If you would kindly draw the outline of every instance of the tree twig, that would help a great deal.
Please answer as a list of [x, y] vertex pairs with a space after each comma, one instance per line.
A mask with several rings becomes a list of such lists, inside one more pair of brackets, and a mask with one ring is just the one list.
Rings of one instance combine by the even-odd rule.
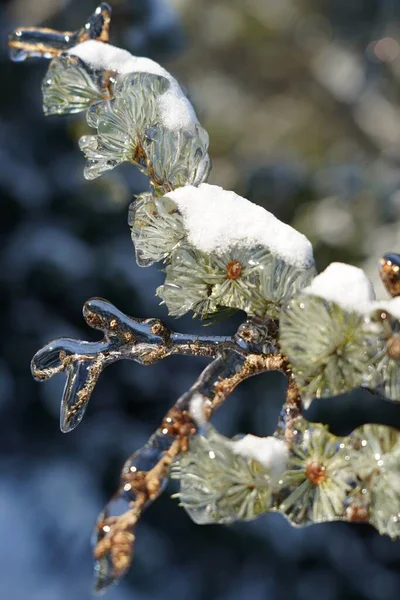
[[171, 331], [158, 319], [138, 319], [127, 316], [106, 300], [96, 298], [88, 301], [84, 306], [83, 313], [86, 321], [90, 326], [103, 332], [104, 338], [97, 342], [81, 341], [69, 338], [63, 338], [50, 342], [33, 357], [31, 367], [33, 376], [39, 381], [47, 380], [56, 374], [63, 372], [68, 376], [63, 395], [61, 425], [62, 431], [68, 431], [74, 428], [82, 418], [88, 402], [101, 373], [107, 366], [121, 359], [133, 360], [146, 366], [174, 354], [215, 357], [218, 351], [226, 350], [245, 355], [248, 351], [247, 346], [240, 345], [235, 337], [223, 336], [202, 336], [186, 334]]
[[[120, 577], [130, 565], [135, 541], [135, 527], [144, 509], [160, 495], [166, 484], [170, 465], [180, 453], [188, 450], [190, 443], [190, 437], [196, 433], [241, 382], [248, 378], [266, 371], [279, 370], [285, 372], [287, 359], [280, 354], [259, 354], [239, 352], [234, 348], [220, 346], [216, 357], [205, 369], [191, 388], [179, 398], [175, 405], [169, 410], [158, 429], [143, 448], [136, 452], [126, 463], [121, 474], [120, 486], [115, 496], [100, 515], [97, 524], [97, 535], [94, 553], [97, 564], [97, 589], [102, 589]], [[237, 332], [236, 342], [241, 345], [262, 343], [272, 345], [271, 331], [264, 328], [264, 340], [260, 339], [259, 325], [250, 320], [240, 330], [247, 329], [246, 341]], [[125, 511], [115, 517], [114, 505], [125, 501]], [[277, 329], [275, 322], [270, 321], [271, 329], [276, 340]], [[253, 328], [252, 338], [248, 333]]]

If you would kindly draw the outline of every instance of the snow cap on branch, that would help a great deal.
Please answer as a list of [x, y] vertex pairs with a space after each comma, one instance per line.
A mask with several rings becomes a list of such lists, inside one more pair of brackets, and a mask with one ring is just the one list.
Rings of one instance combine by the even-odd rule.
[[270, 472], [273, 480], [277, 481], [286, 469], [288, 457], [288, 449], [287, 445], [284, 441], [272, 436], [266, 437], [260, 437], [249, 434], [239, 440], [231, 441], [231, 448], [234, 453], [248, 459], [255, 460]]
[[148, 58], [134, 56], [127, 51], [100, 41], [90, 40], [81, 43], [68, 50], [68, 54], [76, 56], [92, 68], [96, 70], [108, 70], [115, 71], [121, 75], [140, 72], [158, 75], [167, 79], [170, 83], [170, 87], [158, 100], [162, 123], [169, 129], [175, 130], [189, 128], [198, 122], [193, 107], [182, 91], [175, 78], [159, 64]]
[[263, 208], [234, 193], [217, 186], [204, 183], [197, 187], [189, 186], [180, 187], [165, 195], [174, 201], [182, 215], [189, 242], [198, 250], [208, 254], [215, 252], [224, 252], [236, 247], [244, 248], [265, 247], [272, 253], [288, 263], [303, 269], [311, 267], [314, 263], [311, 243], [305, 236], [281, 221]]
[[335, 303], [344, 309], [363, 313], [372, 309], [371, 303], [375, 300], [375, 295], [373, 285], [362, 269], [343, 263], [333, 262], [324, 271], [314, 278], [310, 286], [304, 289], [304, 292], [324, 299]]

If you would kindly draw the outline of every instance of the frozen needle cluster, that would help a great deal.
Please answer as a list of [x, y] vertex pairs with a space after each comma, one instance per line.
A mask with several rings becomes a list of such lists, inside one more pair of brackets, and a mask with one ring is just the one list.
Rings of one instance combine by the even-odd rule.
[[[86, 342], [63, 337], [48, 344], [32, 358], [32, 375], [40, 381], [62, 372], [68, 377], [61, 404], [61, 429], [67, 433], [79, 424], [103, 368], [122, 358], [148, 365], [176, 353], [210, 357], [211, 362], [190, 389], [178, 399], [146, 444], [128, 459], [122, 470], [119, 489], [98, 517], [94, 538], [96, 590], [103, 590], [122, 576], [131, 564], [137, 523], [144, 509], [162, 493], [170, 475], [180, 482], [180, 502], [196, 523], [226, 523], [254, 518], [270, 511], [278, 511], [296, 526], [335, 520], [368, 522], [393, 539], [400, 537], [400, 432], [383, 425], [364, 425], [345, 438], [336, 437], [322, 424], [306, 422], [301, 409], [318, 397], [334, 397], [359, 386], [392, 400], [400, 401], [400, 255], [387, 253], [380, 261], [380, 273], [392, 300], [377, 301], [371, 284], [359, 268], [334, 262], [317, 276], [311, 244], [305, 237], [267, 211], [232, 192], [206, 183], [210, 167], [207, 134], [198, 122], [194, 110], [175, 79], [158, 64], [146, 58], [139, 58], [108, 44], [111, 8], [102, 3], [84, 27], [75, 33], [36, 28], [18, 29], [10, 35], [9, 46], [14, 61], [35, 55], [52, 59], [43, 83], [43, 106], [46, 115], [66, 115], [84, 111], [91, 131], [78, 143], [86, 158], [85, 177], [90, 180], [126, 161], [136, 166], [149, 177], [149, 189], [133, 201], [128, 215], [138, 266], [163, 262], [166, 279], [156, 292], [173, 316], [190, 312], [208, 320], [240, 309], [248, 314], [234, 336], [225, 337], [188, 335], [169, 330], [159, 319], [135, 319], [124, 314], [106, 300], [92, 299], [84, 305], [84, 317], [88, 325], [104, 333], [101, 342]], [[250, 434], [229, 439], [219, 434], [209, 422], [213, 413], [244, 379], [273, 369], [283, 372], [288, 380], [286, 399], [275, 434], [261, 439]]]

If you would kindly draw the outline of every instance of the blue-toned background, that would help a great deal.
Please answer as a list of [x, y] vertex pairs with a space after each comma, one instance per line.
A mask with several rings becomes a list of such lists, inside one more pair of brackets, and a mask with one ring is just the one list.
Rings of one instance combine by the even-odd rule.
[[[15, 66], [6, 59], [6, 33], [17, 25], [43, 24], [62, 29], [76, 29], [97, 6], [89, 0], [9, 0], [0, 6], [1, 47], [0, 142], [1, 327], [0, 376], [0, 597], [9, 600], [89, 600], [91, 580], [90, 533], [98, 512], [117, 486], [120, 469], [126, 457], [143, 444], [174, 400], [189, 387], [206, 363], [202, 359], [174, 357], [148, 368], [129, 363], [112, 365], [101, 377], [82, 425], [66, 436], [58, 428], [58, 407], [64, 381], [62, 376], [40, 386], [30, 378], [29, 361], [36, 350], [50, 339], [65, 335], [97, 339], [81, 318], [81, 305], [91, 296], [104, 296], [124, 311], [137, 317], [158, 316], [179, 329], [201, 331], [201, 326], [189, 318], [173, 323], [153, 295], [163, 276], [157, 268], [137, 268], [126, 220], [131, 195], [142, 191], [147, 182], [132, 168], [121, 168], [91, 183], [83, 180], [83, 160], [76, 141], [87, 130], [83, 117], [45, 119], [41, 110], [40, 86], [47, 64], [34, 61]], [[249, 197], [304, 232], [313, 242], [319, 268], [336, 259], [361, 264], [376, 283], [376, 260], [384, 251], [400, 251], [400, 3], [396, 0], [120, 0], [113, 3], [112, 43], [160, 61], [177, 76], [188, 92], [211, 139], [210, 151], [214, 164], [211, 181]], [[400, 596], [400, 544], [380, 536], [370, 527], [339, 523], [294, 530], [280, 517], [272, 514], [249, 524], [226, 527], [194, 525], [170, 497], [171, 489], [148, 510], [139, 526], [135, 560], [129, 576], [106, 596], [111, 600], [397, 600]], [[275, 373], [242, 384], [214, 420], [223, 433], [249, 432], [264, 435], [272, 432], [283, 400], [284, 380]], [[400, 426], [400, 408], [359, 392], [350, 397], [314, 403], [308, 418], [329, 423], [334, 433], [345, 434], [366, 420]], [[241, 315], [213, 330], [233, 333]], [[377, 295], [385, 295], [378, 282]]]

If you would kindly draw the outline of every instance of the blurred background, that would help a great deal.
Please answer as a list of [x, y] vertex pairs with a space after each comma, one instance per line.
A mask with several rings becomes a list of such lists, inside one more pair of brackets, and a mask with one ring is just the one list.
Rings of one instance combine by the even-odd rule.
[[[0, 597], [12, 600], [90, 600], [91, 564], [89, 539], [96, 516], [118, 484], [120, 468], [128, 455], [141, 446], [179, 395], [191, 385], [206, 363], [202, 359], [176, 357], [147, 368], [131, 363], [114, 364], [102, 375], [83, 423], [69, 435], [60, 434], [57, 415], [64, 381], [62, 375], [40, 386], [30, 378], [29, 362], [36, 350], [50, 339], [61, 336], [97, 339], [81, 318], [81, 306], [91, 296], [103, 296], [127, 313], [140, 317], [158, 316], [180, 331], [202, 331], [202, 325], [188, 318], [173, 323], [153, 294], [164, 275], [156, 268], [137, 268], [126, 220], [132, 195], [144, 190], [147, 182], [134, 168], [122, 167], [91, 183], [82, 178], [84, 160], [77, 147], [77, 139], [88, 129], [82, 117], [45, 119], [42, 113], [40, 86], [47, 67], [44, 60], [14, 65], [7, 59], [6, 34], [16, 26], [42, 24], [61, 29], [78, 29], [97, 5], [89, 0], [10, 0], [0, 5], [2, 91], [0, 98], [1, 349], [0, 354]], [[312, 240], [319, 270], [335, 259], [363, 266], [377, 285], [377, 297], [386, 295], [377, 278], [376, 261], [383, 252], [400, 250], [400, 2], [389, 0], [114, 0], [111, 41], [138, 55], [153, 57], [176, 75], [186, 89], [211, 140], [210, 151], [214, 165], [210, 180], [259, 203], [306, 234]], [[337, 523], [296, 530], [275, 514], [232, 527], [194, 525], [170, 496], [172, 487], [146, 513], [139, 527], [135, 563], [127, 578], [107, 595], [108, 600], [320, 600], [398, 600], [400, 593], [400, 546], [366, 526]], [[263, 435], [272, 434], [282, 402], [285, 383], [279, 374], [268, 374], [244, 383], [215, 417], [215, 425], [228, 436], [241, 432]], [[335, 434], [346, 434], [364, 422], [380, 422], [400, 427], [400, 408], [360, 392], [346, 397], [315, 402], [306, 415], [311, 420], [327, 422]], [[212, 328], [217, 333], [233, 333], [243, 314]]]

